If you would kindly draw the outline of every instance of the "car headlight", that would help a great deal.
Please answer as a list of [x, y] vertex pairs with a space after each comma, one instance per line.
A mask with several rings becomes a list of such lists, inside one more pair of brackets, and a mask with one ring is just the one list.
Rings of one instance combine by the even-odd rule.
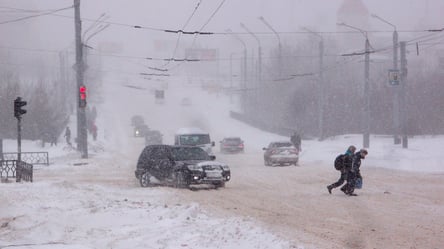
[[228, 165], [222, 165], [222, 169], [225, 171], [230, 171], [230, 169]]

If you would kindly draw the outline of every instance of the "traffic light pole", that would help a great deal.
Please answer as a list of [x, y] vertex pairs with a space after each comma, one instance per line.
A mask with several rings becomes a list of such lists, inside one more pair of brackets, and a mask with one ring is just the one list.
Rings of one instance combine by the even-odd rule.
[[81, 158], [88, 158], [87, 132], [85, 106], [80, 107], [81, 103], [80, 95], [77, 91], [84, 85], [84, 72], [85, 66], [83, 60], [83, 45], [81, 37], [81, 30], [80, 7], [80, 0], [74, 0], [75, 16], [75, 30], [76, 52], [76, 67], [75, 65], [76, 73], [77, 89], [76, 93], [77, 97], [77, 148], [81, 153]]
[[21, 173], [18, 169], [18, 164], [21, 163], [21, 117], [20, 117], [18, 118], [17, 119], [17, 132], [18, 130], [17, 137], [17, 156], [16, 173], [16, 182], [20, 182], [21, 180]]
[[401, 113], [402, 141], [402, 147], [404, 148], [408, 148], [408, 144], [407, 117], [407, 109], [406, 96], [407, 76], [408, 72], [407, 67], [406, 46], [406, 42], [400, 42], [401, 64], [401, 105], [400, 105], [402, 109]]

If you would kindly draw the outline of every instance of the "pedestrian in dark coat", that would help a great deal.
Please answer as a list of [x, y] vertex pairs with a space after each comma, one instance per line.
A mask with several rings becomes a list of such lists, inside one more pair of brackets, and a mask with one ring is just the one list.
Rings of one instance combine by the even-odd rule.
[[53, 146], [53, 145], [57, 146], [57, 139], [58, 139], [55, 129], [52, 129], [50, 133], [50, 145]]
[[[336, 182], [331, 184], [327, 186], [328, 191], [331, 195], [332, 188], [333, 189], [340, 186], [348, 179], [348, 175], [351, 170], [353, 161], [353, 156], [355, 152], [356, 148], [356, 147], [352, 145], [348, 147], [348, 148], [343, 156], [343, 166], [340, 171], [341, 173], [340, 178]], [[347, 185], [344, 185], [341, 189], [346, 195], [347, 193], [344, 187]]]
[[293, 132], [295, 133], [290, 137], [290, 140], [296, 148], [300, 151], [301, 149], [301, 137], [297, 132]]
[[352, 167], [348, 176], [346, 187], [345, 187], [348, 194], [353, 196], [357, 196], [354, 192], [356, 184], [357, 179], [359, 178], [362, 182], [362, 177], [360, 173], [361, 160], [364, 159], [367, 154], [368, 156], [368, 151], [365, 149], [361, 149], [360, 151], [355, 153], [353, 157], [353, 162]]
[[70, 139], [71, 137], [71, 131], [68, 125], [66, 128], [64, 137], [66, 138], [66, 143], [70, 146], [72, 146]]

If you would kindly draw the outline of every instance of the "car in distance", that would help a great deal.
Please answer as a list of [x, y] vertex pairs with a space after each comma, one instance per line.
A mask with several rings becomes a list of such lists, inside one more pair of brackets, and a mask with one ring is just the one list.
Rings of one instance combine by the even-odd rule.
[[148, 145], [162, 144], [163, 142], [163, 136], [161, 132], [157, 130], [148, 130], [145, 135], [145, 143], [146, 147]]
[[275, 164], [283, 165], [286, 164], [290, 165], [292, 164], [297, 165], [299, 157], [299, 150], [289, 141], [276, 141], [270, 143], [267, 148], [263, 148], [264, 152], [264, 162], [265, 166], [272, 166]]
[[226, 182], [230, 180], [231, 174], [229, 166], [223, 163], [217, 162], [214, 155], [208, 155], [201, 147], [187, 146], [163, 145], [150, 145], [145, 147], [139, 157], [135, 171], [135, 175], [142, 187], [146, 187], [156, 185], [164, 185], [182, 188], [188, 188], [192, 185], [199, 185], [206, 184], [214, 186], [215, 188], [224, 187]]
[[214, 141], [211, 141], [209, 132], [203, 130], [197, 127], [182, 127], [177, 130], [174, 137], [174, 145], [196, 146], [201, 148], [210, 155], [213, 155], [213, 151], [212, 149], [215, 145]]
[[244, 141], [239, 137], [224, 137], [220, 142], [220, 152], [223, 153], [239, 153], [239, 152], [243, 153], [244, 151]]
[[144, 137], [149, 131], [149, 127], [145, 124], [141, 124], [143, 125], [138, 125], [134, 127], [134, 137]]
[[145, 123], [143, 117], [139, 115], [134, 115], [133, 117], [132, 115], [131, 121], [131, 125], [134, 126], [139, 126], [144, 124]]

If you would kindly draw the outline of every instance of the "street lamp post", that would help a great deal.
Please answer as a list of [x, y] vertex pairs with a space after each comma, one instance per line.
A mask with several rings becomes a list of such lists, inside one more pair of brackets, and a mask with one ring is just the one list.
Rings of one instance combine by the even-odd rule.
[[258, 77], [258, 82], [262, 81], [261, 80], [261, 70], [262, 64], [261, 59], [262, 61], [261, 50], [261, 43], [258, 37], [252, 32], [242, 23], [240, 23], [241, 27], [247, 31], [248, 33], [254, 37], [258, 44], [258, 74], [257, 79]]
[[[394, 91], [393, 106], [393, 124], [394, 140], [394, 144], [400, 144], [401, 140], [399, 136], [400, 124], [400, 114], [399, 93], [399, 87], [395, 86], [394, 85], [393, 93]], [[393, 68], [394, 70], [398, 70], [398, 36], [397, 27], [391, 23], [380, 17], [374, 14], [371, 15], [371, 16], [393, 27], [394, 29], [392, 37], [393, 37]]]
[[359, 31], [365, 38], [365, 51], [364, 84], [364, 89], [363, 93], [364, 97], [363, 116], [363, 147], [368, 148], [370, 147], [370, 103], [369, 86], [370, 52], [370, 44], [368, 38], [367, 32], [363, 30], [353, 26], [343, 23], [337, 24], [343, 26]]
[[244, 29], [252, 36], [253, 36], [258, 43], [258, 59], [257, 78], [257, 84], [255, 88], [254, 105], [257, 108], [252, 110], [256, 111], [259, 103], [258, 98], [258, 89], [262, 82], [262, 76], [261, 78], [262, 70], [262, 63], [261, 48], [261, 44], [259, 38], [252, 32], [242, 23], [240, 23], [240, 26]]
[[246, 93], [247, 81], [247, 47], [244, 41], [238, 36], [231, 31], [231, 29], [227, 29], [226, 32], [230, 34], [243, 45], [244, 49], [243, 62], [243, 70], [240, 70], [244, 73], [242, 73], [243, 77], [242, 82], [243, 82], [242, 91], [242, 98], [241, 96], [242, 104], [242, 108], [245, 115], [246, 113], [246, 102], [245, 100], [246, 96], [245, 91]]
[[323, 78], [323, 66], [324, 44], [324, 40], [322, 36], [318, 33], [308, 29], [308, 28], [303, 27], [303, 29], [312, 34], [315, 35], [320, 38], [319, 45], [319, 78], [318, 82], [319, 92], [319, 102], [318, 107], [319, 117], [318, 128], [319, 136], [319, 140], [323, 140], [324, 138], [324, 120], [325, 98], [325, 88]]
[[273, 27], [265, 20], [263, 16], [260, 16], [259, 19], [260, 20], [275, 34], [278, 40], [278, 61], [279, 73], [279, 77], [283, 76], [282, 75], [282, 47], [281, 40], [279, 35]]

